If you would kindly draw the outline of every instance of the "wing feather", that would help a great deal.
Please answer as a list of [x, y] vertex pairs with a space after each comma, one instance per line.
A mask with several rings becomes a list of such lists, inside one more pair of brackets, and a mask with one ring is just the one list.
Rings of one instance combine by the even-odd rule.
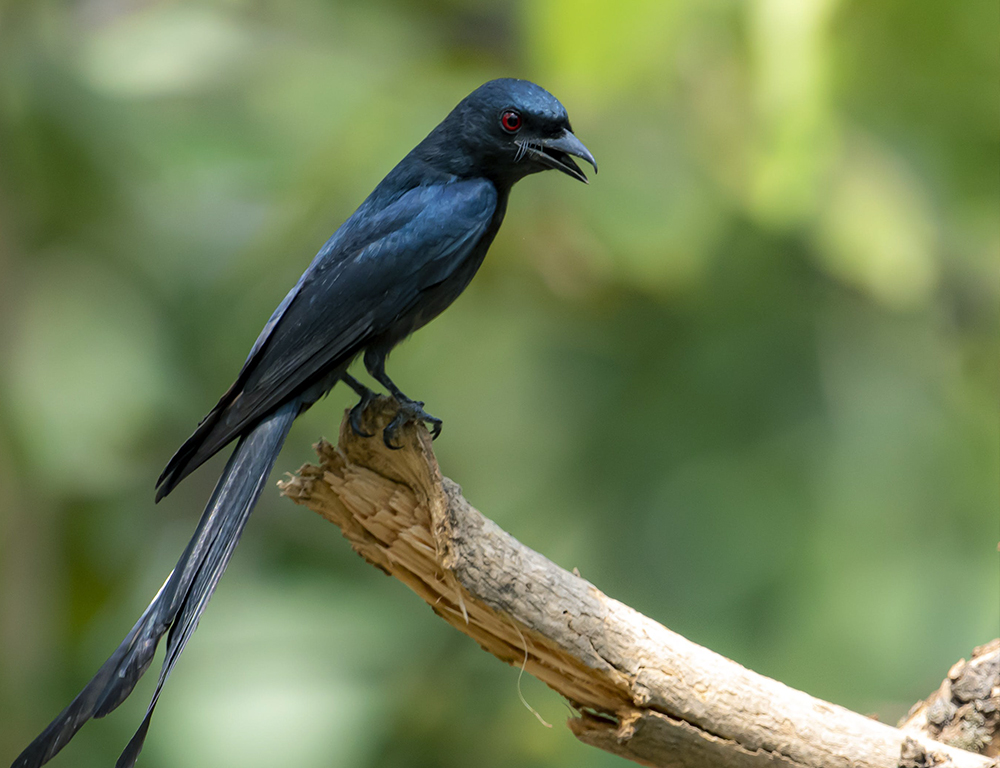
[[416, 306], [422, 293], [448, 278], [472, 252], [489, 227], [496, 209], [497, 193], [491, 182], [481, 179], [415, 187], [382, 205], [376, 191], [324, 246], [297, 283], [274, 312], [257, 339], [236, 381], [172, 458], [159, 479], [157, 499], [162, 498], [192, 470], [289, 399], [346, 368], [367, 343]]

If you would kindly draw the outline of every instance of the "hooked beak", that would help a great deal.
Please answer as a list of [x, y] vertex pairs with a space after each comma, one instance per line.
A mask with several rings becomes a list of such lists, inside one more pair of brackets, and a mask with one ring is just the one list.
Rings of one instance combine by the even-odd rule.
[[572, 158], [574, 156], [583, 160], [590, 164], [597, 174], [597, 164], [595, 158], [580, 140], [570, 130], [566, 129], [557, 137], [538, 140], [536, 146], [540, 149], [534, 149], [533, 158], [551, 168], [559, 170], [584, 183], [588, 183], [587, 177]]

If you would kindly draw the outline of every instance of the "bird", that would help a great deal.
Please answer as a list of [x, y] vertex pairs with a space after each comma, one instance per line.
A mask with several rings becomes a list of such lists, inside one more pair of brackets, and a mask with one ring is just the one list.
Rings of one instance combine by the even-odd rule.
[[126, 699], [152, 661], [160, 639], [167, 634], [165, 659], [144, 719], [116, 762], [116, 768], [132, 768], [140, 753], [161, 691], [225, 570], [295, 418], [341, 382], [353, 389], [360, 398], [349, 414], [350, 426], [360, 436], [376, 438], [365, 430], [364, 411], [377, 394], [348, 373], [351, 363], [362, 355], [365, 369], [395, 399], [399, 409], [380, 436], [389, 448], [398, 448], [398, 431], [408, 423], [428, 424], [434, 438], [440, 434], [443, 422], [426, 411], [423, 402], [406, 396], [385, 372], [386, 358], [396, 345], [440, 314], [462, 293], [477, 272], [504, 219], [512, 186], [528, 175], [552, 169], [585, 183], [589, 182], [574, 157], [598, 169], [595, 158], [573, 132], [565, 107], [547, 90], [527, 80], [504, 78], [488, 81], [469, 94], [395, 166], [325, 244], [264, 325], [234, 382], [171, 458], [156, 484], [157, 503], [208, 459], [235, 440], [235, 446], [192, 537], [169, 576], [123, 641], [80, 693], [14, 761], [11, 768], [38, 768], [57, 754], [89, 719], [106, 716]]

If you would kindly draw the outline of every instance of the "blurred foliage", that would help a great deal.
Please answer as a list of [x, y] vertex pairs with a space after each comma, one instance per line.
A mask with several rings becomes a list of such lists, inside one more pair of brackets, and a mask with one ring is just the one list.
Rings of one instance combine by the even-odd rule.
[[[167, 458], [230, 382], [260, 327], [322, 243], [380, 179], [465, 93], [492, 76], [515, 75], [539, 81], [561, 99], [603, 169], [588, 188], [553, 173], [522, 182], [485, 268], [453, 308], [394, 353], [393, 377], [446, 422], [438, 458], [474, 503], [525, 542], [686, 636], [816, 696], [891, 720], [936, 686], [951, 663], [1000, 631], [996, 549], [1000, 500], [1000, 21], [995, 3], [924, 0], [679, 0], [486, 2], [482, 0], [204, 0], [200, 2], [6, 0], [0, 3], [0, 760], [9, 760], [71, 699], [123, 636], [184, 547], [221, 464], [201, 470], [157, 508], [151, 485]], [[160, 704], [143, 759], [144, 766], [612, 766], [620, 761], [577, 744], [565, 728], [543, 729], [517, 699], [517, 670], [498, 664], [349, 552], [333, 528], [267, 492], [234, 562]], [[152, 679], [117, 714], [84, 730], [54, 765], [108, 766], [140, 720]], [[334, 434], [351, 393], [336, 391], [296, 425], [273, 479], [309, 459], [313, 440]], [[523, 694], [552, 723], [569, 713], [555, 694], [526, 677]]]

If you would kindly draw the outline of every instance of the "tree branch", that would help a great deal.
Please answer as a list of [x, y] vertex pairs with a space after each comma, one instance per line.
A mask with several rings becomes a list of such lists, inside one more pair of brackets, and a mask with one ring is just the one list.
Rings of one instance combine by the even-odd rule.
[[953, 746], [994, 757], [1000, 755], [1000, 673], [1000, 638], [973, 650], [970, 661], [963, 659], [954, 664], [940, 687], [925, 700], [914, 705], [899, 724], [899, 728], [909, 733], [918, 733]]
[[920, 734], [911, 735], [790, 688], [693, 643], [603, 593], [581, 577], [566, 571], [522, 544], [470, 506], [458, 485], [441, 476], [426, 429], [402, 429], [402, 450], [387, 450], [379, 435], [396, 410], [393, 400], [382, 398], [369, 408], [366, 427], [380, 437], [356, 438], [344, 419], [337, 448], [324, 441], [316, 445], [320, 466], [306, 465], [280, 487], [285, 495], [336, 523], [361, 557], [409, 586], [441, 617], [502, 660], [525, 669], [568, 699], [579, 714], [567, 723], [579, 740], [644, 765], [685, 768], [783, 766], [799, 768], [887, 768], [933, 766], [980, 768], [996, 765], [991, 759], [940, 744]]

